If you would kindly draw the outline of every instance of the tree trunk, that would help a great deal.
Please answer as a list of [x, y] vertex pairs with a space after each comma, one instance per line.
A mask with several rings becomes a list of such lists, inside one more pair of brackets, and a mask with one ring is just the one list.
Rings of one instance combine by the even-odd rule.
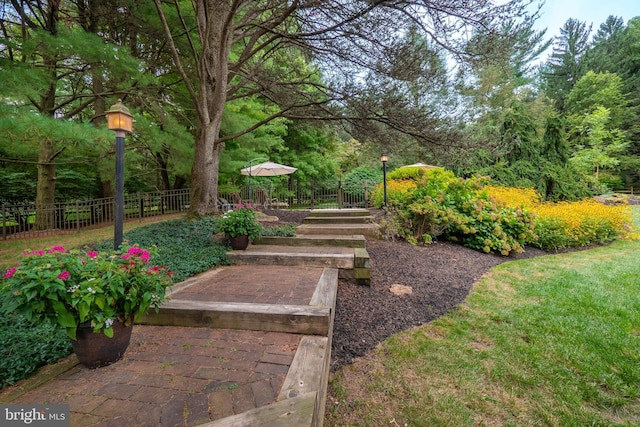
[[202, 48], [197, 69], [198, 79], [198, 91], [196, 105], [198, 116], [195, 143], [195, 158], [192, 169], [192, 182], [190, 214], [203, 215], [217, 211], [218, 177], [220, 155], [224, 148], [224, 143], [217, 142], [226, 98], [229, 59], [233, 37], [233, 13], [228, 2], [222, 2], [218, 0], [198, 0], [196, 7], [198, 26]]
[[54, 160], [56, 153], [56, 147], [55, 142], [49, 139], [45, 139], [39, 144], [38, 163], [38, 170], [37, 189], [35, 205], [36, 205], [36, 215], [35, 230], [45, 230], [54, 228], [55, 222], [55, 211], [54, 207], [55, 199], [55, 190], [56, 168]]

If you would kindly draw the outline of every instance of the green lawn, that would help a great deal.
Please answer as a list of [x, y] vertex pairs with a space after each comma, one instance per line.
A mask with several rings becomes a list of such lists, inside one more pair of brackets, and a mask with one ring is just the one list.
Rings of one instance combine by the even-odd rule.
[[332, 377], [325, 426], [475, 426], [479, 425], [520, 426], [544, 425], [557, 426], [613, 425], [640, 426], [640, 242], [625, 241], [590, 250], [510, 262], [496, 267], [476, 285], [464, 305], [452, 313], [426, 325], [393, 336], [368, 357], [343, 369]]

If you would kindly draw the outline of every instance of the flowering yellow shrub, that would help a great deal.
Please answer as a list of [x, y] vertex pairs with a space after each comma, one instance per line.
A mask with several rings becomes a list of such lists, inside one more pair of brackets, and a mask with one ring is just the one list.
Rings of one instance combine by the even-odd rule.
[[[401, 180], [389, 180], [387, 183], [387, 199], [389, 204], [397, 203], [401, 203], [405, 201], [411, 191], [415, 190], [417, 185], [415, 181], [407, 179], [403, 179]], [[371, 196], [372, 204], [376, 207], [382, 207], [384, 200], [384, 192], [383, 183], [379, 183], [375, 188]]]
[[518, 207], [523, 207], [529, 209], [539, 204], [541, 198], [539, 193], [534, 188], [520, 188], [496, 186], [485, 186], [484, 189], [493, 200], [499, 205], [517, 208]]
[[559, 248], [580, 246], [611, 241], [620, 238], [632, 238], [633, 219], [631, 210], [628, 205], [606, 205], [591, 199], [587, 199], [576, 202], [540, 202], [540, 195], [534, 189], [513, 188], [494, 186], [488, 186], [483, 189], [500, 205], [516, 207], [524, 207], [535, 215], [536, 232], [538, 239], [533, 244], [546, 250]]

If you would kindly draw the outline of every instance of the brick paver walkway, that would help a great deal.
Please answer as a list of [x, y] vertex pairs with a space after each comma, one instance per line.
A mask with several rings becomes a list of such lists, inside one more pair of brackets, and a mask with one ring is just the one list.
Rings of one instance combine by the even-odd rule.
[[268, 266], [238, 265], [230, 267], [226, 267], [205, 276], [184, 289], [175, 291], [172, 295], [172, 299], [199, 301], [254, 303], [300, 305], [308, 305], [323, 271], [322, 268], [295, 266]]
[[131, 343], [122, 360], [104, 368], [91, 370], [78, 366], [24, 395], [12, 403], [63, 403], [71, 405], [71, 426], [193, 426], [269, 404], [275, 401], [299, 344], [300, 336], [294, 334], [217, 329], [135, 325]]

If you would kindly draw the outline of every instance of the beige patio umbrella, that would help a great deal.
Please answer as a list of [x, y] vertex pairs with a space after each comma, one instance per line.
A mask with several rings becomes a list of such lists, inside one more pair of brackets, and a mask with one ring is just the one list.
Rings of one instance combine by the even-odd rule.
[[241, 169], [241, 174], [249, 176], [275, 176], [289, 174], [293, 173], [298, 169], [293, 167], [280, 164], [268, 161], [266, 162], [251, 166]]
[[241, 174], [249, 176], [249, 198], [251, 198], [251, 177], [256, 176], [276, 176], [290, 174], [294, 173], [297, 169], [297, 168], [276, 163], [268, 161], [266, 162], [254, 165], [241, 169]]
[[440, 167], [431, 165], [428, 165], [420, 162], [414, 164], [402, 166], [401, 168], [417, 167], [421, 167], [429, 169], [437, 168], [441, 168]]

